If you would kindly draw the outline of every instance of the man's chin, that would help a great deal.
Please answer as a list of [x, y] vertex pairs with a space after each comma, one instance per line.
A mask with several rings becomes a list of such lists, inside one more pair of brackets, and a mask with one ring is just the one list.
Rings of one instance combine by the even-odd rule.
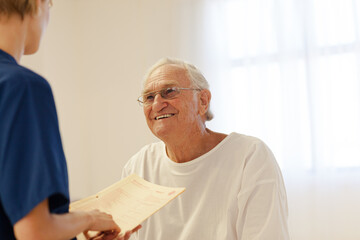
[[172, 131], [169, 127], [165, 127], [164, 126], [160, 127], [156, 127], [152, 129], [152, 133], [158, 138], [162, 140], [163, 140], [165, 139], [171, 135]]

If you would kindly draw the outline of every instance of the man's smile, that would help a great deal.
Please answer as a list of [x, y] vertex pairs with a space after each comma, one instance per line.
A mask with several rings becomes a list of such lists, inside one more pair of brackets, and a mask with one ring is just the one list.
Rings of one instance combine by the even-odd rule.
[[155, 120], [158, 120], [168, 118], [173, 116], [176, 114], [165, 114], [157, 116], [156, 115]]

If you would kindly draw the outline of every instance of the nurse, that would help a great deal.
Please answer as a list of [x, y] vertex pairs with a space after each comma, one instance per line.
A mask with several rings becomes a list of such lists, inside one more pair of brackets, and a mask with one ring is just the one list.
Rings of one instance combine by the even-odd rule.
[[128, 232], [123, 237], [118, 236], [120, 229], [113, 220], [111, 215], [96, 210], [88, 212], [68, 212], [69, 202], [69, 196], [67, 167], [60, 136], [57, 115], [51, 88], [44, 78], [19, 64], [22, 56], [37, 52], [41, 38], [49, 20], [49, 12], [52, 5], [52, 0], [0, 0], [0, 7], [0, 238], [4, 240], [17, 239], [74, 239], [77, 234], [91, 230], [99, 232], [99, 237], [93, 239], [128, 239], [132, 232]]

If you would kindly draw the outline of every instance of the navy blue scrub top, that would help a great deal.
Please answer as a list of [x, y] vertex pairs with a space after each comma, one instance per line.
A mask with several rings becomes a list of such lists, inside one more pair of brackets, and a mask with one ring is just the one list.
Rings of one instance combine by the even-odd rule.
[[0, 239], [5, 240], [15, 239], [13, 231], [13, 225], [29, 213], [39, 203], [48, 198], [50, 211], [54, 213], [63, 213], [68, 212], [69, 204], [69, 196], [67, 168], [59, 131], [57, 115], [51, 88], [47, 81], [42, 77], [28, 69], [17, 64], [16, 59], [0, 49]]

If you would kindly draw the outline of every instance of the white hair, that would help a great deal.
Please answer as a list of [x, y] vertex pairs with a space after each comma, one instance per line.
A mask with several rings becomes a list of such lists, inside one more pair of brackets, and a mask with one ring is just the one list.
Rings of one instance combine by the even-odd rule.
[[[193, 86], [194, 87], [200, 89], [205, 89], [209, 90], [209, 84], [208, 82], [199, 69], [194, 66], [194, 65], [184, 61], [178, 59], [170, 58], [163, 58], [159, 60], [151, 67], [149, 69], [145, 75], [143, 81], [143, 88], [145, 85], [147, 80], [154, 70], [164, 65], [168, 65], [169, 64], [177, 66], [181, 68], [185, 69], [187, 75]], [[206, 113], [206, 120], [208, 121], [212, 120], [214, 116], [212, 112], [210, 110], [210, 105]]]

